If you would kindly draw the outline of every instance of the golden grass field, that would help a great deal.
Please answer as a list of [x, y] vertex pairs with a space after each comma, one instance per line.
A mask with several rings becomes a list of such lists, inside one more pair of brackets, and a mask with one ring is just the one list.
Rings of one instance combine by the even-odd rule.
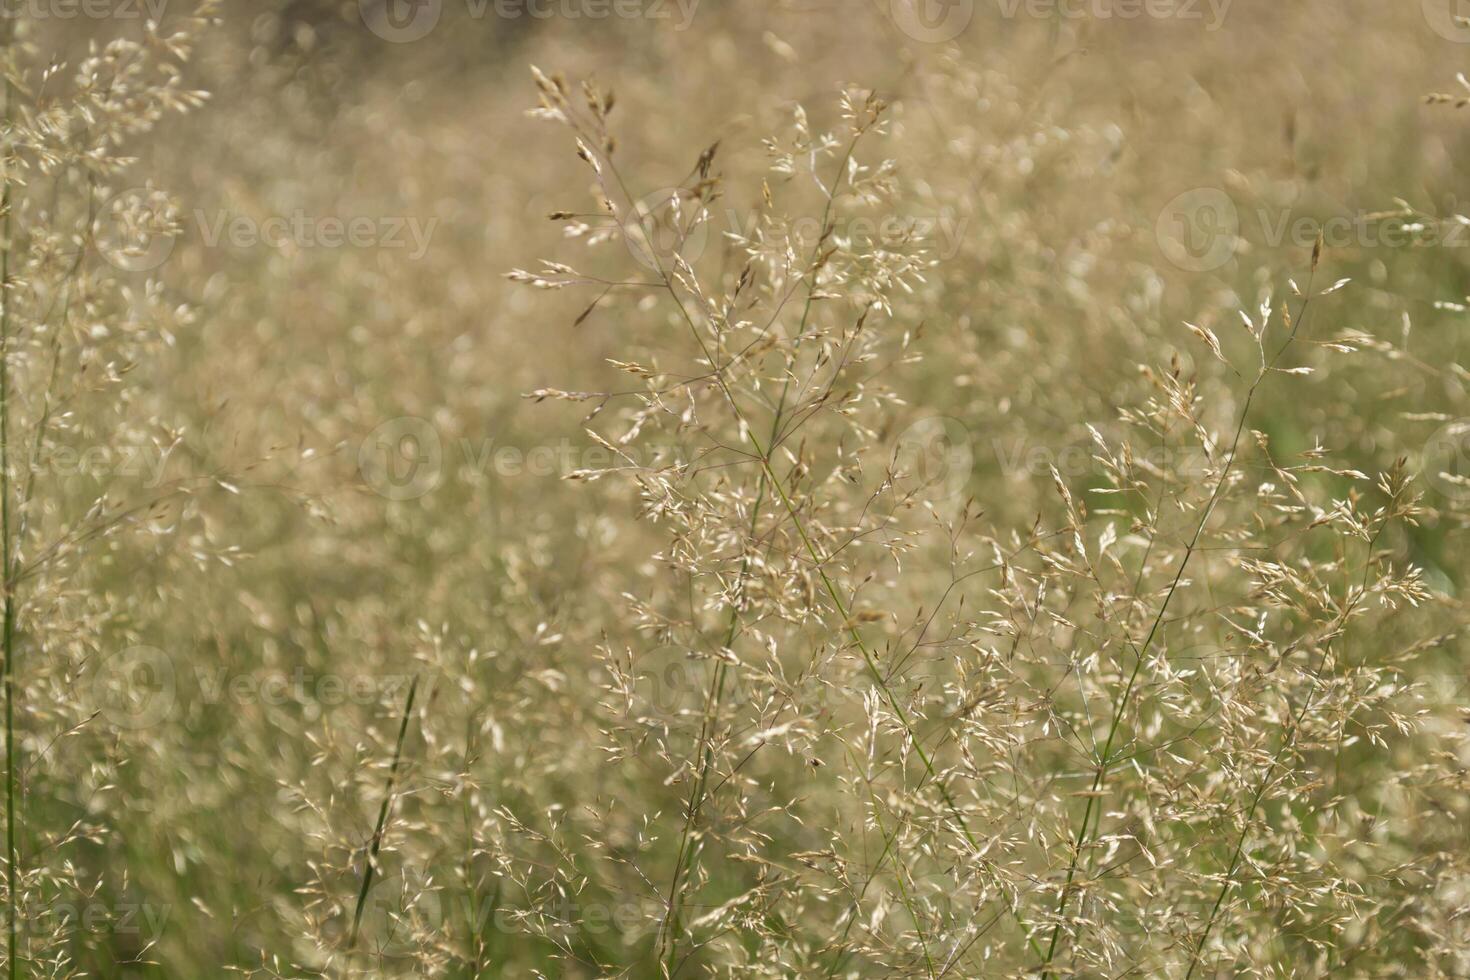
[[6, 55], [0, 248], [0, 513], [6, 749], [3, 960], [9, 977], [1121, 978], [1470, 976], [1470, 670], [1466, 529], [1470, 508], [1470, 184], [1470, 22], [1455, 0], [297, 0], [13, 0], [0, 8]]

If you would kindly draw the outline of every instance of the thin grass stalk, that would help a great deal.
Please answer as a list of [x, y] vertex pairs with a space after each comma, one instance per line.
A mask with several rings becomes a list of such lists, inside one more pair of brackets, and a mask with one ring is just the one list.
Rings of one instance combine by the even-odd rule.
[[1181, 581], [1237, 460], [1237, 453], [1255, 395], [1276, 364], [1295, 340], [1308, 311], [1322, 246], [1320, 238], [1314, 250], [1307, 288], [1297, 319], [1287, 339], [1262, 369], [1248, 390], [1222, 473], [1214, 488], [1182, 557], [1180, 564], [1141, 647], [1136, 648], [1137, 658], [1127, 684], [1116, 704], [1081, 822], [1075, 835], [1067, 873], [1056, 911], [1057, 921], [1054, 925], [1042, 966], [1041, 977], [1046, 980], [1058, 946], [1081, 852], [1085, 846], [1094, 808], [1101, 810], [1100, 800], [1111, 763], [1111, 751], [1143, 664]]
[[[717, 360], [709, 349], [677, 290], [674, 280], [654, 249], [651, 253], [662, 282], [705, 359], [714, 369], [712, 376], [751, 443], [768, 484], [775, 489], [809, 555], [830, 599], [847, 626], [850, 635], [860, 650], [866, 667], [890, 708], [898, 719], [929, 777], [933, 778], [951, 815], [972, 848], [978, 848], [978, 843], [949, 791], [938, 774], [907, 714], [878, 669], [874, 659], [825, 569], [825, 562], [806, 531], [805, 525], [771, 466], [769, 452], [757, 437], [718, 368]], [[1017, 909], [1009, 908], [1032, 950], [1040, 956], [1040, 949]], [[607, 165], [627, 200], [637, 200], [630, 193], [615, 164], [608, 158]]]
[[[952, 817], [971, 849], [978, 849], [978, 843], [948, 788], [938, 774], [906, 712], [877, 667], [877, 663], [825, 569], [826, 560], [820, 555], [808, 534], [798, 512], [770, 467], [769, 455], [751, 435], [762, 465], [766, 470], [801, 539], [834, 606], [847, 626], [849, 634], [860, 651], [867, 669], [891, 710], [899, 721], [922, 764], [928, 777], [933, 779]], [[1029, 929], [1018, 911], [1009, 908], [1033, 950], [1039, 951]]]
[[[1205, 925], [1191, 952], [1190, 964], [1184, 980], [1191, 980], [1199, 964], [1202, 951], [1217, 920], [1219, 912], [1232, 887], [1250, 825], [1250, 820], [1270, 786], [1285, 754], [1292, 746], [1308, 711], [1313, 706], [1318, 687], [1315, 683], [1283, 735], [1281, 743], [1253, 795], [1249, 806], [1244, 813], [1244, 821], [1236, 842], [1225, 877]], [[1348, 619], [1366, 594], [1367, 582], [1372, 569], [1374, 548], [1388, 522], [1386, 517], [1368, 543], [1364, 571], [1357, 595], [1344, 609], [1327, 633], [1327, 639], [1313, 674], [1318, 681], [1327, 661], [1331, 640], [1346, 624]]]
[[[7, 174], [0, 197], [0, 209], [3, 213], [3, 243], [0, 247], [0, 568], [4, 584], [3, 637], [6, 746], [6, 804], [8, 976], [13, 980], [18, 976], [19, 949], [17, 868], [18, 854], [16, 831], [16, 766], [14, 712], [14, 671], [15, 577], [13, 571], [9, 436], [10, 380], [8, 367], [11, 329], [11, 298], [8, 291], [13, 228], [12, 187], [6, 159]], [[9, 70], [6, 66], [3, 85], [5, 140], [9, 141], [13, 120], [13, 98]]]
[[394, 796], [395, 786], [419, 680], [416, 675], [410, 686], [402, 716], [387, 784], [367, 858], [362, 882], [358, 896], [348, 943], [349, 954], [355, 947], [366, 902], [375, 874], [377, 860]]
[[[934, 964], [929, 948], [929, 941], [925, 933], [923, 925], [913, 906], [908, 889], [904, 882], [902, 872], [897, 872], [895, 877], [902, 903], [912, 918], [930, 979], [936, 977]], [[880, 803], [870, 781], [865, 778], [864, 783], [880, 834], [885, 838], [884, 854], [888, 853], [904, 821], [904, 815], [900, 814], [890, 835], [882, 817]], [[853, 914], [848, 918], [848, 930], [856, 917], [857, 904], [855, 901]], [[848, 752], [850, 761], [856, 766], [858, 761], [849, 747]], [[843, 936], [844, 942], [849, 932], [845, 930]], [[867, 880], [871, 881], [874, 875], [870, 875]]]
[[[842, 933], [836, 945], [838, 951], [842, 950], [856, 920], [856, 912], [869, 887], [892, 852], [896, 838], [906, 821], [906, 815], [901, 815], [892, 832], [884, 836], [884, 846], [868, 875], [867, 879], [855, 898]], [[968, 709], [962, 708], [949, 718], [942, 721], [936, 732], [943, 733], [935, 748], [942, 747], [953, 733], [953, 722], [959, 721], [968, 713]], [[974, 570], [971, 574], [976, 574], [1001, 568], [1032, 547], [1047, 534], [1038, 536], [1028, 543], [1005, 556], [1005, 562]], [[1015, 908], [1008, 907], [1008, 911], [1021, 927], [1029, 946], [1039, 959], [1044, 954]], [[845, 964], [851, 953], [840, 953], [833, 958], [825, 976], [830, 980]], [[924, 773], [915, 787], [916, 794], [927, 784], [929, 774]], [[940, 973], [940, 977], [952, 969], [953, 964]]]
[[[750, 430], [732, 393], [717, 372], [715, 378], [742, 427], [746, 429], [767, 483], [775, 490], [794, 525], [838, 614], [848, 626], [849, 633], [861, 652], [868, 671], [882, 692], [891, 710], [895, 713], [929, 776], [934, 778], [942, 797], [972, 849], [978, 845], [954, 799], [937, 775], [936, 771], [905, 711], [878, 669], [874, 659], [825, 569], [825, 562], [807, 533], [804, 523], [771, 467], [768, 450]], [[667, 287], [705, 357], [713, 364], [712, 356], [678, 295], [671, 278], [659, 265]]]
[[[677, 954], [677, 932], [680, 912], [679, 900], [686, 863], [692, 859], [692, 832], [705, 801], [705, 791], [713, 759], [712, 734], [723, 692], [727, 669], [726, 661], [722, 657], [716, 665], [707, 694], [705, 711], [700, 734], [700, 770], [688, 804], [668, 900], [668, 912], [660, 940], [660, 951], [667, 943], [666, 974], [670, 970]], [[806, 333], [816, 288], [815, 279], [823, 264], [820, 259], [832, 208], [852, 154], [860, 137], [860, 133], [848, 146], [824, 209], [821, 225], [823, 233], [814, 247], [807, 297], [797, 331], [798, 340]], [[767, 492], [767, 476], [764, 470], [759, 475], [756, 497], [752, 510], [749, 537], [755, 539]], [[783, 382], [768, 441], [774, 442], [779, 434], [792, 379], [789, 373]], [[732, 606], [723, 648], [730, 648], [739, 626], [740, 609]], [[737, 598], [749, 570], [750, 557], [748, 552], [743, 557], [736, 581], [735, 593]]]
[[[664, 922], [659, 931], [657, 957], [666, 976], [670, 975], [677, 953], [676, 933], [679, 914], [679, 899], [685, 867], [692, 856], [692, 834], [695, 821], [704, 801], [704, 792], [712, 759], [711, 737], [714, 717], [723, 693], [727, 665], [722, 661], [716, 666], [707, 695], [699, 742], [702, 747], [700, 771], [688, 806], [669, 894]], [[670, 294], [712, 370], [712, 376], [742, 422], [743, 418], [728, 387], [724, 382], [717, 358], [709, 351], [678, 294], [674, 281], [655, 248], [649, 253], [659, 274], [660, 285]], [[768, 474], [764, 469], [759, 476], [757, 498], [752, 514], [751, 534], [754, 535], [765, 496]], [[606, 163], [626, 200], [636, 200], [610, 157]], [[781, 403], [774, 418], [772, 442], [779, 427], [791, 380], [789, 375], [783, 384]], [[724, 646], [729, 647], [739, 624], [739, 609], [732, 609]], [[804, 333], [813, 302], [812, 294], [809, 290], [799, 333]], [[833, 192], [828, 196], [823, 225], [825, 229], [838, 184], [834, 182]], [[737, 583], [742, 582], [749, 569], [749, 554], [743, 557]], [[568, 124], [575, 130], [571, 110], [565, 108]], [[849, 158], [857, 141], [856, 136], [846, 152]], [[819, 270], [820, 264], [815, 259], [811, 276]], [[843, 173], [847, 165], [844, 157]]]

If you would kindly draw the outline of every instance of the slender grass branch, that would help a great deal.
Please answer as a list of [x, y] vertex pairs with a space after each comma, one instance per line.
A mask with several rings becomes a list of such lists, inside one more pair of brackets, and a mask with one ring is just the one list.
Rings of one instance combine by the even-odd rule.
[[1205, 925], [1193, 947], [1185, 980], [1191, 980], [1200, 962], [1201, 954], [1217, 920], [1220, 910], [1232, 887], [1249, 831], [1251, 819], [1273, 781], [1286, 753], [1292, 747], [1319, 688], [1321, 673], [1326, 664], [1332, 637], [1342, 630], [1366, 593], [1368, 579], [1373, 567], [1373, 555], [1377, 542], [1390, 519], [1386, 516], [1368, 542], [1363, 576], [1356, 594], [1352, 596], [1334, 623], [1326, 632], [1327, 637], [1313, 672], [1314, 683], [1297, 712], [1283, 732], [1280, 744], [1252, 796], [1223, 881]]
[[[4, 586], [3, 627], [4, 686], [5, 708], [7, 899], [8, 941], [8, 976], [13, 980], [17, 977], [20, 958], [18, 916], [18, 854], [16, 824], [16, 763], [14, 715], [15, 707], [15, 578], [13, 571], [10, 453], [10, 380], [9, 362], [11, 335], [10, 263], [13, 245], [13, 198], [8, 159], [5, 163], [7, 174], [0, 197], [0, 209], [3, 213], [3, 241], [0, 245], [0, 568]], [[5, 141], [10, 141], [13, 122], [13, 90], [7, 70], [3, 84]]]
[[[665, 972], [670, 975], [676, 958], [680, 892], [688, 863], [693, 857], [692, 834], [705, 800], [709, 773], [713, 764], [713, 732], [724, 690], [728, 665], [722, 657], [715, 667], [707, 695], [699, 742], [700, 768], [688, 804], [667, 902], [668, 909], [660, 940], [660, 954], [665, 963]], [[821, 268], [820, 256], [833, 206], [851, 157], [862, 134], [858, 133], [848, 146], [827, 199], [822, 218], [823, 235], [812, 249], [811, 266], [806, 299], [797, 332], [798, 340], [806, 334], [816, 291], [816, 278]], [[756, 495], [752, 510], [748, 538], [755, 539], [767, 493], [767, 473], [763, 469], [759, 475]], [[767, 442], [774, 442], [779, 435], [792, 381], [789, 372], [784, 380]], [[740, 608], [736, 605], [731, 608], [723, 645], [726, 650], [733, 644], [740, 623]], [[734, 591], [737, 601], [750, 568], [750, 555], [748, 550], [742, 557]], [[672, 292], [671, 278], [661, 269], [665, 285]], [[711, 369], [718, 372], [719, 365], [711, 364]]]
[[[862, 656], [866, 668], [905, 733], [928, 778], [934, 781], [945, 805], [970, 847], [978, 850], [978, 843], [955, 799], [939, 774], [908, 714], [889, 685], [826, 569], [827, 559], [820, 554], [799, 513], [772, 467], [771, 452], [777, 442], [774, 436], [767, 446], [758, 438], [718, 366], [718, 360], [705, 341], [679, 290], [675, 279], [656, 250], [649, 252], [667, 291], [712, 373], [712, 380], [731, 409], [742, 432], [750, 442], [761, 468], [763, 485], [775, 490], [814, 566], [822, 586]], [[670, 891], [670, 905], [661, 934], [660, 946], [669, 945], [667, 958], [660, 964], [668, 977], [675, 959], [677, 901], [682, 869], [688, 859], [695, 809], [686, 812], [684, 838], [676, 863], [675, 879]], [[604, 165], [626, 200], [636, 200], [609, 156], [595, 169], [607, 192]], [[1041, 951], [1017, 909], [1009, 907], [1033, 951], [1040, 957]], [[723, 675], [718, 667], [711, 697], [707, 699], [707, 709], [714, 709], [723, 690]], [[575, 114], [560, 96], [562, 116], [574, 131], [578, 130]], [[710, 710], [706, 711], [704, 731], [710, 733]], [[696, 795], [702, 792], [703, 779], [696, 781]], [[729, 634], [732, 639], [737, 620], [732, 618]], [[813, 298], [809, 293], [806, 313], [810, 311]], [[827, 201], [829, 212], [836, 186]], [[784, 388], [781, 410], [785, 403]]]
[[349, 954], [355, 947], [367, 901], [373, 882], [380, 850], [393, 800], [405, 742], [414, 704], [419, 678], [415, 676], [409, 688], [400, 724], [384, 797], [381, 804], [373, 836], [368, 850], [363, 877], [356, 904], [348, 945]]
[[1120, 730], [1144, 663], [1204, 533], [1237, 462], [1239, 444], [1246, 427], [1254, 399], [1261, 385], [1296, 338], [1309, 309], [1321, 247], [1320, 240], [1313, 254], [1311, 270], [1299, 314], [1285, 341], [1267, 362], [1263, 351], [1261, 369], [1248, 389], [1221, 474], [1215, 484], [1187, 545], [1178, 567], [1141, 646], [1137, 647], [1135, 664], [1123, 691], [1115, 703], [1109, 728], [1097, 765], [1082, 818], [1073, 837], [1068, 869], [1056, 908], [1056, 917], [1042, 965], [1041, 978], [1046, 980], [1059, 945], [1067, 907], [1070, 900], [1081, 854], [1088, 842], [1088, 834], [1095, 807], [1100, 812], [1114, 742]]

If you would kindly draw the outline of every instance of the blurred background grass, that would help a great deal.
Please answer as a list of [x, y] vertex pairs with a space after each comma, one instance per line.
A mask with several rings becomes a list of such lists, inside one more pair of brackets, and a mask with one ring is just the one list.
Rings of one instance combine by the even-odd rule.
[[[564, 255], [550, 211], [587, 209], [587, 175], [559, 132], [528, 119], [530, 64], [595, 78], [616, 91], [621, 165], [651, 189], [678, 184], [716, 139], [733, 221], [757, 208], [766, 161], [760, 138], [784, 125], [794, 102], [829, 123], [843, 85], [872, 88], [893, 104], [892, 139], [908, 211], [940, 228], [937, 305], [923, 309], [930, 359], [887, 380], [918, 414], [951, 415], [967, 428], [974, 461], [966, 485], [994, 522], [1025, 527], [1053, 502], [1047, 468], [1149, 391], [1138, 365], [1199, 356], [1180, 321], [1212, 324], [1230, 353], [1248, 359], [1250, 344], [1234, 318], [1286, 274], [1305, 282], [1311, 243], [1271, 241], [1270, 222], [1414, 208], [1444, 218], [1464, 211], [1467, 115], [1423, 96], [1463, 90], [1454, 79], [1470, 60], [1470, 28], [1443, 37], [1425, 3], [1239, 1], [1192, 18], [1006, 15], [1006, 4], [954, 2], [966, 25], [939, 44], [915, 37], [881, 0], [692, 3], [638, 16], [503, 16], [447, 0], [434, 30], [407, 44], [374, 35], [358, 2], [231, 1], [187, 68], [189, 83], [213, 94], [201, 111], [165, 121], [140, 150], [126, 183], [165, 188], [189, 215], [166, 263], [127, 284], [158, 280], [196, 315], [137, 377], [155, 410], [186, 432], [180, 455], [199, 472], [248, 472], [249, 492], [209, 498], [172, 543], [228, 543], [241, 555], [201, 576], [173, 569], [158, 543], [127, 543], [96, 574], [95, 589], [138, 595], [138, 610], [98, 627], [169, 652], [175, 688], [166, 720], [138, 731], [81, 734], [57, 750], [74, 757], [26, 801], [31, 850], [83, 815], [108, 829], [72, 857], [119, 904], [135, 900], [168, 913], [146, 955], [120, 930], [76, 930], [68, 954], [90, 976], [213, 976], [281, 956], [284, 977], [322, 959], [313, 937], [339, 935], [357, 880], [345, 872], [372, 832], [408, 676], [440, 675], [396, 824], [440, 876], [443, 917], [457, 914], [448, 870], [486, 812], [537, 813], [550, 801], [623, 799], [672, 821], [684, 794], [634, 765], [599, 767], [593, 643], [646, 579], [655, 547], [625, 487], [563, 482], [563, 463], [530, 473], [513, 451], [587, 452], [580, 406], [526, 401], [532, 389], [608, 390], [623, 384], [605, 359], [673, 347], [624, 303], [576, 323], [588, 297], [532, 293], [501, 278], [509, 268]], [[1372, 472], [1422, 449], [1445, 420], [1464, 416], [1465, 248], [1384, 246], [1354, 239], [1331, 246], [1323, 276], [1354, 279], [1350, 300], [1317, 312], [1320, 336], [1353, 330], [1389, 339], [1401, 349], [1263, 392], [1257, 423], [1284, 453], [1330, 443], [1340, 464]], [[210, 245], [198, 217], [296, 215], [393, 219], [431, 229], [426, 249]], [[427, 419], [444, 452], [433, 491], [395, 502], [363, 485], [359, 454], [385, 422]], [[1170, 262], [1157, 230], [1170, 201], [1199, 188], [1224, 191], [1240, 217], [1240, 239], [1216, 268], [1183, 270]], [[1409, 555], [1452, 597], [1465, 578], [1464, 501], [1429, 489], [1434, 510], [1413, 533]], [[589, 976], [546, 941], [486, 926], [483, 976]], [[219, 689], [219, 679], [341, 676], [368, 679], [362, 694], [331, 705], [318, 689], [273, 700]], [[647, 925], [599, 930], [582, 925], [573, 938], [578, 952], [649, 977]], [[86, 18], [41, 25], [37, 41], [74, 60], [89, 41], [140, 26]], [[26, 710], [27, 751], [40, 754], [66, 715], [37, 697]], [[1202, 383], [1230, 415], [1241, 394], [1236, 379], [1201, 360]], [[473, 976], [460, 939], [445, 943], [442, 975]], [[760, 778], [794, 780], [802, 760], [771, 760]], [[641, 814], [626, 811], [610, 846], [631, 846]], [[712, 239], [702, 261], [735, 265], [730, 244]], [[1463, 649], [1445, 650], [1444, 684], [1463, 674]], [[1070, 478], [1079, 488], [1099, 479], [1082, 456]], [[1364, 751], [1362, 781], [1394, 758]], [[478, 791], [455, 798], [469, 765]], [[517, 908], [528, 896], [496, 893], [494, 902]]]

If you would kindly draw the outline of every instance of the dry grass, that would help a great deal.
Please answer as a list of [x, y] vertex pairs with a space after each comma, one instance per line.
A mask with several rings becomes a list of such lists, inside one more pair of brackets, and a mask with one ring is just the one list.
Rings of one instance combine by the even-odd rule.
[[970, 17], [954, 38], [932, 42], [908, 3], [631, 5], [597, 19], [590, 0], [511, 18], [516, 5], [447, 4], [427, 37], [398, 44], [376, 3], [272, 2], [166, 9], [157, 27], [123, 15], [6, 18], [4, 371], [0, 371], [8, 796], [5, 960], [12, 976], [816, 977], [1465, 976], [1470, 869], [1464, 582], [1467, 267], [1456, 162], [1466, 151], [1465, 45], [1416, 5], [1235, 2], [1210, 18], [1105, 16], [1113, 5], [948, 4]]

